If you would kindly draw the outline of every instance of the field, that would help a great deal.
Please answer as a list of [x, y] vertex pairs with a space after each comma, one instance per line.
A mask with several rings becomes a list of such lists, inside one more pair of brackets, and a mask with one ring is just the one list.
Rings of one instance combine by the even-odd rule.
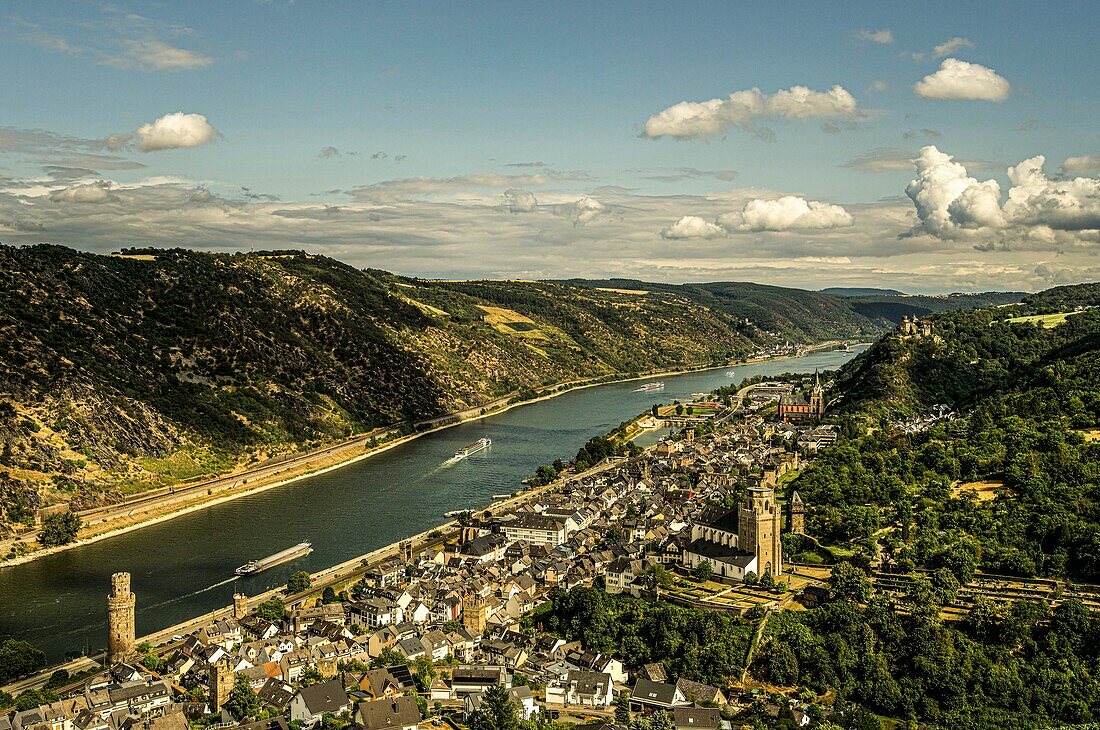
[[1009, 319], [1007, 321], [1013, 323], [1022, 322], [1033, 323], [1041, 327], [1055, 327], [1063, 323], [1073, 312], [1063, 312], [1052, 314], [1023, 316]]
[[972, 491], [976, 493], [979, 501], [991, 501], [996, 497], [997, 491], [1003, 488], [1003, 483], [992, 481], [979, 481], [955, 485], [952, 488], [952, 494], [957, 497], [964, 491]]

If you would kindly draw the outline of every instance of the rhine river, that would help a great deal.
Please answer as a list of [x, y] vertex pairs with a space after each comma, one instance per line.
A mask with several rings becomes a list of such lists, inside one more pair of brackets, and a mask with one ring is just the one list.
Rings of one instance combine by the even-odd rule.
[[[295, 570], [320, 570], [440, 524], [446, 511], [486, 506], [494, 494], [513, 493], [536, 468], [557, 458], [568, 460], [588, 440], [649, 409], [652, 403], [686, 400], [693, 394], [740, 382], [744, 377], [837, 368], [856, 354], [833, 351], [793, 358], [663, 377], [664, 391], [637, 392], [640, 382], [610, 384], [576, 391], [429, 434], [380, 454], [336, 470], [217, 505], [118, 536], [11, 567], [0, 567], [0, 641], [12, 637], [33, 642], [54, 661], [72, 653], [98, 653], [106, 644], [106, 596], [111, 572], [130, 571], [137, 599], [137, 634], [144, 635], [229, 604], [236, 590], [253, 595], [280, 584]], [[254, 576], [236, 579], [233, 569], [250, 559], [266, 556], [302, 541], [313, 542], [312, 554]], [[490, 449], [456, 463], [447, 463], [457, 449], [487, 435], [494, 442]], [[656, 434], [646, 433], [637, 442], [643, 446], [656, 441]]]

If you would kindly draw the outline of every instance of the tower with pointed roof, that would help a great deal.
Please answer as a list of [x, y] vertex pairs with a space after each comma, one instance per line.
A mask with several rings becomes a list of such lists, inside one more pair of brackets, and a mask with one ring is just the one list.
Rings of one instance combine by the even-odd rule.
[[805, 534], [805, 506], [797, 490], [792, 492], [789, 503], [789, 529], [791, 533], [801, 535]]
[[825, 410], [824, 391], [819, 374], [815, 369], [814, 383], [812, 387], [809, 401], [813, 416], [817, 421], [821, 421], [824, 417]]

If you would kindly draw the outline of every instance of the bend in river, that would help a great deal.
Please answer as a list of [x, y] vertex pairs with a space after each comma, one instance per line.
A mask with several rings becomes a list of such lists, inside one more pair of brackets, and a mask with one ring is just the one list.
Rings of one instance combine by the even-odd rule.
[[[752, 376], [837, 368], [856, 353], [833, 351], [808, 356], [664, 377], [664, 391], [638, 392], [639, 382], [615, 383], [581, 390], [436, 432], [343, 468], [213, 506], [128, 533], [7, 568], [0, 567], [0, 641], [12, 637], [33, 642], [55, 660], [69, 653], [96, 653], [105, 646], [106, 596], [111, 572], [130, 571], [137, 600], [137, 634], [141, 636], [229, 604], [236, 590], [252, 595], [284, 583], [290, 574], [303, 568], [312, 572], [350, 559], [443, 522], [445, 511], [486, 506], [494, 494], [511, 493], [539, 466], [558, 458], [569, 459], [592, 436], [605, 434], [621, 422], [642, 413], [654, 403], [681, 400]], [[233, 569], [249, 560], [269, 555], [302, 541], [311, 541], [315, 550], [309, 555], [249, 577], [237, 578]], [[456, 449], [488, 436], [493, 447], [458, 462], [450, 460]], [[651, 434], [639, 444], [653, 443]]]

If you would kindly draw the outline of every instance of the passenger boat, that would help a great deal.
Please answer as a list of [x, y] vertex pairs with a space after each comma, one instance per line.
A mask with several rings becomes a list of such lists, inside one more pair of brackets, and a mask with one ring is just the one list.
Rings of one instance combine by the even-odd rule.
[[456, 451], [454, 455], [454, 459], [462, 459], [489, 448], [492, 444], [492, 440], [486, 437]]
[[664, 383], [659, 381], [647, 383], [638, 388], [636, 392], [646, 392], [662, 390], [664, 389]]
[[304, 542], [259, 560], [252, 560], [234, 570], [236, 574], [242, 576], [255, 574], [280, 564], [296, 559], [312, 552], [311, 542]]

